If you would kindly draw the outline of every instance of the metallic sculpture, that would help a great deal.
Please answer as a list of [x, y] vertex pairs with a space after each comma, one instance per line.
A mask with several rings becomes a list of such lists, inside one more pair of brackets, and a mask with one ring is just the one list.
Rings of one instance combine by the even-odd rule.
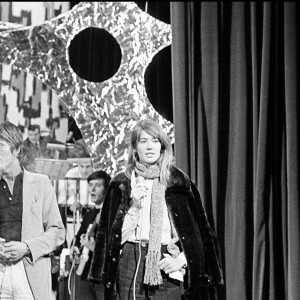
[[[89, 148], [95, 169], [103, 169], [112, 174], [123, 170], [125, 161], [127, 157], [126, 149], [128, 134], [138, 119], [149, 117], [156, 119], [165, 129], [173, 143], [174, 141], [174, 131], [173, 124], [162, 117], [153, 107], [147, 97], [144, 82], [145, 71], [155, 55], [162, 49], [171, 44], [171, 26], [154, 18], [142, 10], [133, 2], [81, 2], [71, 10], [38, 26], [23, 27], [10, 23], [0, 22], [0, 63], [12, 64], [17, 68], [31, 73], [57, 93], [75, 119]], [[121, 49], [122, 57], [119, 69], [112, 77], [103, 82], [97, 83], [88, 81], [81, 78], [73, 71], [69, 63], [68, 48], [73, 38], [83, 30], [90, 27], [100, 28], [105, 30], [115, 38]]]

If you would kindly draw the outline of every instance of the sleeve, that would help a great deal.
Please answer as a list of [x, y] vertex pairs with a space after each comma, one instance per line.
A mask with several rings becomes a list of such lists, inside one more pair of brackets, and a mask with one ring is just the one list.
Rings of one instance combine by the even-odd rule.
[[114, 200], [113, 193], [113, 187], [109, 186], [104, 200], [101, 215], [98, 226], [95, 242], [95, 246], [92, 258], [91, 265], [88, 276], [88, 280], [95, 283], [100, 283], [102, 280], [102, 275], [104, 267], [108, 240], [109, 230], [109, 223], [111, 208], [111, 203], [113, 198]]
[[122, 228], [122, 239], [121, 244], [123, 244], [131, 237], [135, 230], [137, 226], [140, 215], [140, 210], [135, 208], [130, 208], [126, 214], [124, 220], [124, 222]]
[[34, 263], [37, 259], [50, 253], [57, 249], [58, 247], [64, 243], [65, 239], [65, 229], [62, 221], [57, 202], [54, 188], [51, 183], [50, 179], [46, 175], [44, 178], [44, 184], [45, 186], [43, 195], [40, 195], [43, 197], [42, 212], [42, 219], [44, 231], [40, 236], [25, 240], [24, 241], [28, 246], [30, 250], [32, 256], [32, 260]]
[[84, 218], [82, 221], [81, 225], [75, 237], [75, 241], [74, 245], [78, 247], [79, 248], [81, 247], [80, 240], [81, 235], [86, 233], [89, 225], [90, 224], [94, 221], [90, 219], [90, 211]]
[[184, 264], [187, 265], [187, 262], [184, 252], [182, 252], [178, 255], [178, 259], [179, 257], [183, 262], [184, 260]]
[[201, 199], [200, 194], [195, 184], [191, 180], [191, 188], [196, 202], [196, 206], [195, 208], [198, 213], [199, 225], [200, 230], [202, 238], [204, 245], [204, 254], [206, 263], [207, 271], [210, 276], [210, 280], [213, 285], [223, 284], [223, 275], [221, 261], [221, 254], [218, 241], [216, 236], [208, 221], [208, 219]]

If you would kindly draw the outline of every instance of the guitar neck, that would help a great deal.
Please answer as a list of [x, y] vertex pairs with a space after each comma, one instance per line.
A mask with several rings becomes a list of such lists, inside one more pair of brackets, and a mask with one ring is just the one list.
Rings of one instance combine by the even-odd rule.
[[[90, 250], [85, 245], [82, 250], [81, 256], [80, 257], [80, 261], [78, 266], [76, 272], [77, 275], [81, 275], [85, 266], [87, 261], [88, 261], [89, 257], [89, 252]], [[95, 228], [97, 224], [96, 219], [95, 219], [93, 223], [89, 225], [86, 234], [88, 239], [93, 235], [94, 231]]]
[[87, 233], [88, 239], [92, 237], [94, 233], [94, 231], [97, 225], [96, 218], [93, 223], [89, 225], [88, 229], [86, 235]]

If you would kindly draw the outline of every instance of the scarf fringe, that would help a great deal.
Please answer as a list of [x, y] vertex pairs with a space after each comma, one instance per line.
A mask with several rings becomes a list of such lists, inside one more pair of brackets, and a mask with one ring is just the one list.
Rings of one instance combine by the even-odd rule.
[[160, 285], [163, 283], [163, 282], [160, 269], [158, 266], [158, 263], [160, 259], [160, 253], [154, 252], [156, 251], [151, 251], [149, 250], [146, 256], [146, 270], [150, 270], [153, 272], [145, 272], [144, 280], [144, 284], [147, 284], [151, 286]]

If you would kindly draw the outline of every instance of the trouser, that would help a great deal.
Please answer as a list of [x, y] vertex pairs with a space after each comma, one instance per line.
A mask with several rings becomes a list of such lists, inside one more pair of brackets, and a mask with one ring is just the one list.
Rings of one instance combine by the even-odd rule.
[[11, 263], [0, 262], [0, 300], [7, 300], [11, 299], [16, 300], [34, 300], [34, 298], [28, 281], [23, 262], [23, 259], [18, 262], [13, 264]]
[[82, 279], [80, 275], [75, 274], [75, 300], [103, 300], [104, 296], [104, 287], [102, 283], [96, 284]]
[[[143, 283], [145, 268], [145, 258], [148, 248], [148, 243], [146, 243], [141, 245], [141, 258], [139, 268], [136, 279], [135, 288], [135, 293], [136, 299], [167, 300], [181, 300], [181, 291], [182, 285], [180, 281], [171, 278], [161, 270], [161, 274], [163, 279], [163, 284], [157, 287], [152, 287]], [[126, 242], [123, 247], [118, 268], [118, 274], [117, 289], [119, 293], [119, 300], [124, 300], [133, 299], [134, 285], [134, 278], [139, 256], [139, 244], [135, 243]], [[161, 253], [167, 253], [167, 246], [162, 246]]]

